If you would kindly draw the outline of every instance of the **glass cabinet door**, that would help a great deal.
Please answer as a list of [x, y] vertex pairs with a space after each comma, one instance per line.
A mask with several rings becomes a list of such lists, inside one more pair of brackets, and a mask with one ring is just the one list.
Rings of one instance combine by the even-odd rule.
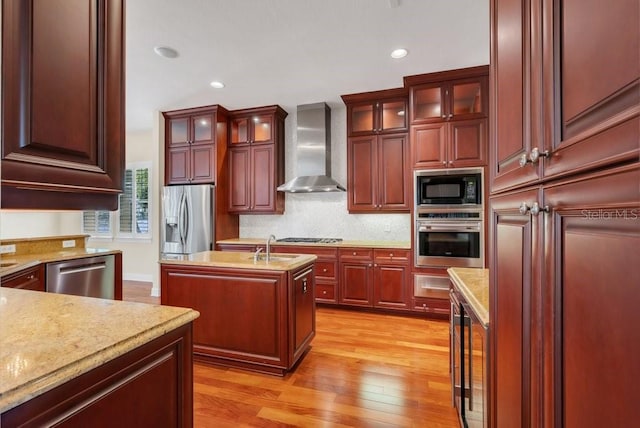
[[466, 83], [454, 83], [452, 86], [452, 109], [451, 113], [455, 116], [466, 115], [473, 115], [482, 113], [482, 99], [481, 86], [480, 82], [470, 82]]
[[203, 115], [201, 116], [194, 116], [192, 120], [193, 120], [193, 129], [192, 142], [196, 143], [201, 142], [210, 142], [214, 140], [213, 136], [213, 132], [212, 121], [213, 119], [211, 115]]
[[414, 90], [413, 95], [412, 121], [431, 120], [440, 120], [446, 117], [444, 106], [444, 98], [442, 93], [443, 91], [441, 86], [426, 86]]
[[351, 133], [366, 132], [370, 132], [374, 131], [374, 124], [375, 104], [373, 103], [350, 107], [351, 129]]
[[179, 144], [187, 144], [189, 140], [188, 130], [189, 126], [189, 117], [183, 118], [174, 118], [170, 119], [170, 135], [168, 136], [170, 145]]
[[252, 142], [260, 143], [261, 142], [272, 142], [272, 117], [267, 115], [263, 116], [256, 116], [252, 117], [253, 131], [253, 135]]
[[249, 118], [245, 117], [241, 117], [237, 118], [233, 118], [230, 122], [230, 137], [229, 144], [245, 144], [249, 143]]
[[380, 130], [403, 129], [407, 127], [406, 111], [407, 103], [404, 101], [392, 101], [388, 102], [381, 102], [379, 106], [381, 111]]

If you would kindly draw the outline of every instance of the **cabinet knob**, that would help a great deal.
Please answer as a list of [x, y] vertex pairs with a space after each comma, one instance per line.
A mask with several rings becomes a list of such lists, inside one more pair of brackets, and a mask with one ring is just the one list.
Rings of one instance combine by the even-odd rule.
[[325, 290], [323, 290], [322, 294], [325, 295], [327, 294], [327, 291]]
[[442, 162], [445, 167], [447, 165], [447, 161], [444, 161]]
[[448, 116], [448, 119], [451, 119], [453, 116], [454, 115], [450, 113]]
[[323, 272], [326, 273], [327, 271], [326, 267], [325, 269], [324, 267]]
[[442, 117], [444, 119], [446, 119], [447, 115], [446, 117], [446, 114], [443, 114]]
[[358, 254], [355, 252], [353, 252], [352, 255], [355, 256]]
[[542, 211], [547, 213], [551, 210], [550, 209], [547, 205], [541, 208], [538, 203], [539, 202], [533, 202], [530, 208], [526, 202], [522, 202], [519, 208], [519, 212], [523, 215], [525, 215], [530, 212], [533, 215], [537, 215]]
[[520, 167], [524, 167], [527, 163], [535, 164], [538, 162], [540, 157], [547, 158], [551, 158], [551, 152], [548, 150], [543, 151], [545, 152], [540, 153], [538, 148], [534, 147], [528, 155], [525, 151], [519, 158], [519, 163]]
[[389, 257], [393, 258], [391, 257], [394, 257], [394, 255], [395, 254], [391, 253], [390, 252]]
[[453, 165], [453, 161], [448, 161], [448, 163], [450, 166]]

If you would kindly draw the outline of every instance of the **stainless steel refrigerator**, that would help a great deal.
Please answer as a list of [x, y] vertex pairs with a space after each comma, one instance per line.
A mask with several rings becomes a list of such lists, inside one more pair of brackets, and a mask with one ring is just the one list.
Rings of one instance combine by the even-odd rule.
[[161, 253], [168, 256], [189, 254], [212, 249], [214, 240], [213, 232], [214, 228], [214, 185], [201, 185], [168, 186], [163, 189], [162, 205], [163, 209], [161, 228], [162, 232]]

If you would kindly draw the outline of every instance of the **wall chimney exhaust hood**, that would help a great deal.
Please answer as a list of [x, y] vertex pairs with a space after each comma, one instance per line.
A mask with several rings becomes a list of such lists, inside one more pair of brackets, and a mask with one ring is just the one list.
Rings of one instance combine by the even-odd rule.
[[278, 191], [295, 193], [314, 192], [330, 192], [345, 191], [345, 188], [330, 177], [331, 171], [331, 112], [329, 107], [325, 102], [297, 106], [297, 121], [296, 168], [298, 176], [277, 188]]

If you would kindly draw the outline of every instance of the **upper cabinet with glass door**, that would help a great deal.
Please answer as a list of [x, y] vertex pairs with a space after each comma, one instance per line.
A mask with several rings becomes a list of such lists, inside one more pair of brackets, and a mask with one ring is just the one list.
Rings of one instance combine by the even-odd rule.
[[407, 117], [408, 91], [403, 88], [346, 95], [341, 96], [347, 108], [347, 131], [349, 136], [402, 132], [406, 131], [408, 127]]
[[486, 117], [488, 108], [488, 66], [481, 66], [429, 74], [409, 76], [404, 78], [405, 86], [410, 87], [410, 96], [411, 114], [410, 120], [412, 124], [438, 122], [453, 120], [461, 120]]
[[247, 144], [273, 143], [273, 122], [274, 118], [272, 114], [256, 114], [248, 113], [232, 117], [230, 121], [230, 133], [229, 144], [232, 146]]

